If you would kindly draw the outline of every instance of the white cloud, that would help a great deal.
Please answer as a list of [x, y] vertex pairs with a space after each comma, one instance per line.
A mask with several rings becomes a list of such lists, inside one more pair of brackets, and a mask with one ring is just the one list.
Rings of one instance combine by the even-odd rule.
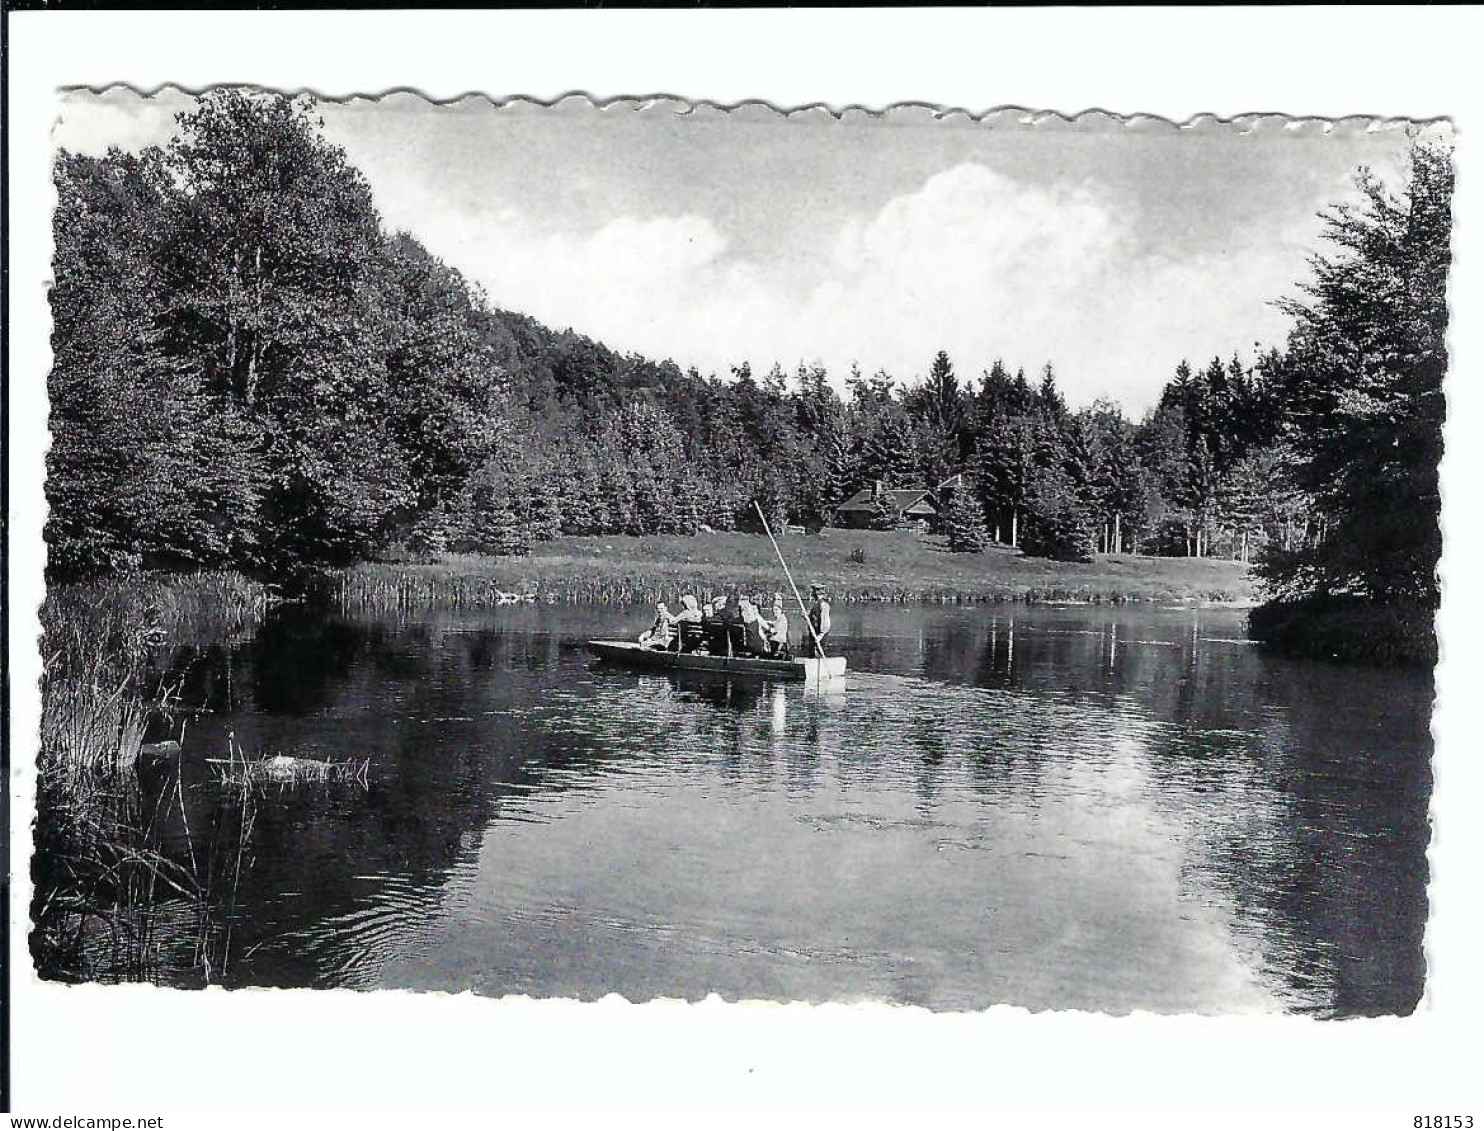
[[968, 164], [933, 176], [916, 192], [893, 199], [869, 222], [847, 222], [836, 243], [836, 276], [817, 285], [806, 308], [806, 321], [823, 329], [822, 354], [836, 359], [855, 357], [869, 370], [879, 366], [904, 376], [922, 372], [935, 350], [945, 347], [969, 376], [997, 355], [1020, 356], [1029, 364], [1053, 353], [1082, 292], [1104, 273], [1127, 237], [1113, 212], [1086, 189], [1048, 189], [1024, 187], [981, 165]]
[[647, 218], [617, 217], [590, 234], [541, 232], [529, 217], [502, 206], [477, 223], [422, 218], [412, 227], [431, 249], [484, 286], [495, 305], [529, 314], [559, 330], [571, 326], [617, 348], [688, 361], [697, 343], [705, 340], [687, 306], [690, 293], [713, 294], [718, 284], [733, 292], [751, 289], [745, 265], [718, 267], [728, 241], [707, 218], [691, 215]]
[[163, 144], [172, 133], [175, 113], [190, 107], [190, 98], [175, 91], [163, 91], [152, 97], [144, 98], [125, 88], [116, 88], [102, 95], [95, 95], [87, 91], [68, 92], [61, 97], [62, 109], [53, 131], [53, 142], [59, 148], [90, 156], [101, 156], [110, 146], [135, 152], [149, 145]]
[[1302, 240], [1285, 238], [1255, 249], [1175, 263], [1139, 251], [1132, 236], [1132, 223], [1091, 187], [1030, 187], [979, 164], [966, 164], [935, 174], [914, 192], [894, 197], [874, 215], [849, 217], [834, 234], [832, 254], [810, 279], [792, 276], [786, 264], [764, 265], [730, 255], [728, 236], [704, 216], [619, 217], [586, 234], [541, 231], [531, 217], [493, 201], [479, 219], [441, 220], [421, 208], [414, 227], [434, 249], [483, 284], [496, 304], [523, 311], [557, 328], [572, 326], [621, 350], [635, 350], [724, 374], [743, 359], [761, 371], [777, 360], [789, 367], [801, 360], [824, 362], [841, 383], [852, 361], [910, 380], [925, 371], [935, 350], [947, 348], [965, 379], [972, 379], [998, 355], [1034, 373], [1048, 358], [1056, 365], [1063, 388], [1074, 405], [1109, 394], [1136, 412], [1148, 405], [1180, 356], [1196, 362], [1279, 338], [1286, 322], [1269, 301], [1288, 291], [1302, 269]]

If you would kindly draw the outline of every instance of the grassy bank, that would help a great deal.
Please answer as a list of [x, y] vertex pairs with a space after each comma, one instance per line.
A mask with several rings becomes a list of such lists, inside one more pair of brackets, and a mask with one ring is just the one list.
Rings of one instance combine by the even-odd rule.
[[[1108, 555], [1089, 563], [1064, 563], [1028, 557], [1006, 547], [992, 547], [981, 554], [950, 554], [941, 538], [910, 533], [830, 530], [821, 536], [792, 536], [780, 540], [797, 583], [824, 582], [837, 602], [948, 602], [1248, 602], [1254, 594], [1246, 567], [1233, 561]], [[682, 590], [705, 592], [733, 586], [773, 591], [783, 587], [782, 575], [768, 539], [759, 535], [717, 533], [685, 537], [564, 537], [538, 546], [528, 557], [502, 558], [450, 555], [432, 564], [369, 563], [352, 568], [338, 578], [339, 596], [350, 604], [411, 607], [428, 602], [479, 605], [494, 603], [502, 591], [558, 601], [634, 602], [673, 597]]]

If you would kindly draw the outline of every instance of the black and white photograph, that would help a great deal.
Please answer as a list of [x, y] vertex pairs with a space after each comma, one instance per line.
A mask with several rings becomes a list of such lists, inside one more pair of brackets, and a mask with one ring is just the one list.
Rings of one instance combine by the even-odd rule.
[[1154, 121], [1009, 111], [976, 120], [907, 109], [872, 115], [636, 101], [436, 105], [414, 94], [337, 102], [224, 86], [200, 94], [69, 91], [56, 132], [46, 668], [31, 950], [42, 978], [173, 985], [392, 988], [569, 997], [882, 1001], [938, 1008], [1407, 1015], [1424, 990], [1430, 738], [1452, 170], [1446, 122]]
[[[35, 463], [37, 600], [8, 646], [35, 651], [35, 712], [13, 716], [13, 840], [12, 983], [67, 1008], [195, 1010], [180, 1040], [220, 1046], [224, 1073], [267, 1075], [320, 1010], [411, 1009], [497, 1030], [509, 1002], [528, 1007], [878, 1010], [916, 1019], [1085, 1017], [1114, 1043], [1154, 1022], [1401, 1037], [1438, 1005], [1439, 745], [1440, 663], [1462, 655], [1441, 613], [1455, 591], [1466, 484], [1442, 475], [1457, 451], [1457, 168], [1468, 139], [1444, 105], [1379, 99], [1338, 115], [1260, 99], [1178, 119], [1129, 103], [778, 102], [683, 88], [443, 91], [295, 84], [221, 67], [215, 79], [145, 85], [83, 76], [53, 91], [41, 206], [10, 217], [47, 241], [42, 367], [7, 370], [43, 406], [9, 425], [45, 434]], [[282, 1007], [281, 1031], [234, 1055], [238, 1011]], [[325, 1042], [341, 1066], [364, 1039], [431, 1039], [371, 1023]]]

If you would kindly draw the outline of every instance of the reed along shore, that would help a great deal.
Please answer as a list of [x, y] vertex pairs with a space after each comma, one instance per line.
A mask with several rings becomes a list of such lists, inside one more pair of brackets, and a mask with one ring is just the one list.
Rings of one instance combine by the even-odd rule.
[[[837, 602], [962, 603], [1146, 602], [1251, 604], [1255, 594], [1246, 564], [1221, 559], [1102, 555], [1089, 562], [1062, 562], [1028, 557], [1009, 547], [993, 546], [978, 554], [949, 553], [942, 538], [904, 531], [858, 531], [830, 528], [821, 535], [795, 534], [778, 540], [797, 585], [824, 584]], [[673, 597], [682, 591], [710, 592], [731, 587], [770, 592], [787, 590], [787, 582], [767, 537], [743, 533], [704, 533], [694, 536], [618, 536], [562, 537], [538, 545], [526, 556], [508, 557], [450, 554], [428, 562], [383, 562], [358, 564], [332, 577], [331, 588], [349, 605], [485, 604], [513, 597], [551, 601], [634, 603]]]

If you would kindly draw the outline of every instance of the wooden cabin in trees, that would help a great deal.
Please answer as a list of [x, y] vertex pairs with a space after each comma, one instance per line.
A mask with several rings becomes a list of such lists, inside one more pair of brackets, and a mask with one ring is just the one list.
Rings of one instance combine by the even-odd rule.
[[891, 526], [926, 531], [933, 528], [939, 516], [939, 504], [933, 492], [923, 487], [892, 489], [886, 488], [878, 481], [859, 491], [837, 507], [834, 513], [835, 526], [856, 529], [880, 528], [883, 524], [878, 518], [883, 512], [891, 517]]

